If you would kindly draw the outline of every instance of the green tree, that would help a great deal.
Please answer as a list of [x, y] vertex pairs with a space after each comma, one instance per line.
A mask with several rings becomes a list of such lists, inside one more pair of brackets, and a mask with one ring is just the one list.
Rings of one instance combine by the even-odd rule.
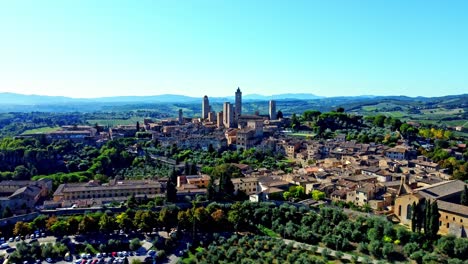
[[425, 204], [424, 211], [425, 215], [424, 222], [424, 230], [426, 237], [430, 240], [435, 240], [437, 237], [437, 233], [439, 229], [439, 219], [440, 215], [438, 211], [438, 206], [436, 201], [432, 202], [429, 199]]
[[23, 236], [28, 234], [31, 232], [31, 228], [30, 228], [29, 224], [26, 223], [21, 221], [17, 221], [15, 225], [13, 230], [13, 234], [18, 236], [19, 235]]
[[461, 192], [460, 201], [461, 205], [463, 205], [468, 206], [468, 188], [466, 184], [464, 187], [464, 189], [462, 193]]
[[31, 174], [30, 170], [23, 165], [20, 165], [15, 168], [13, 179], [16, 180], [29, 180], [31, 176]]
[[166, 193], [166, 198], [168, 202], [176, 202], [177, 200], [177, 191], [176, 187], [177, 181], [177, 176], [175, 170], [171, 170], [171, 171], [169, 175], [169, 180], [167, 184]]
[[210, 202], [211, 201], [215, 200], [216, 196], [216, 191], [214, 181], [214, 177], [210, 177], [210, 179], [207, 188], [207, 198]]
[[127, 200], [127, 208], [129, 208], [133, 209], [137, 207], [138, 205], [136, 198], [134, 193], [132, 193], [132, 194]]
[[79, 222], [78, 230], [80, 233], [84, 233], [93, 232], [95, 231], [99, 228], [98, 223], [96, 223], [95, 219], [87, 215], [85, 215], [82, 219], [80, 223]]
[[129, 249], [133, 251], [134, 251], [138, 250], [141, 246], [141, 242], [140, 239], [136, 238], [135, 238], [131, 240], [129, 245]]
[[47, 216], [45, 215], [40, 215], [34, 219], [30, 224], [30, 225], [34, 230], [45, 229], [46, 225]]
[[133, 229], [134, 226], [131, 218], [127, 212], [123, 212], [116, 216], [116, 220], [115, 220], [118, 225], [120, 229], [127, 230]]
[[278, 119], [282, 119], [283, 118], [283, 114], [281, 110], [278, 110], [277, 113], [277, 115], [276, 115]]
[[384, 125], [386, 117], [385, 115], [378, 115], [374, 117], [373, 125], [374, 124], [376, 126], [380, 127], [384, 127]]
[[384, 245], [382, 249], [382, 254], [387, 260], [391, 260], [392, 258], [392, 254], [395, 252], [394, 247], [392, 243], [384, 243]]
[[54, 235], [58, 236], [62, 236], [66, 234], [70, 231], [70, 228], [68, 222], [64, 220], [61, 220], [56, 222], [50, 226], [50, 230]]
[[7, 218], [13, 216], [13, 214], [9, 206], [6, 206], [2, 213], [2, 218]]
[[99, 228], [102, 233], [108, 233], [113, 231], [116, 227], [116, 223], [113, 217], [110, 216], [106, 213], [105, 213], [100, 217], [99, 224]]
[[319, 200], [323, 200], [325, 197], [325, 193], [321, 191], [317, 190], [313, 190], [312, 193], [312, 199], [319, 201]]
[[295, 113], [293, 115], [292, 113], [291, 120], [291, 127], [292, 129], [297, 131], [298, 130], [300, 126], [300, 122], [298, 118]]
[[308, 110], [303, 113], [302, 118], [305, 121], [315, 121], [321, 114], [321, 112], [320, 111], [312, 110]]

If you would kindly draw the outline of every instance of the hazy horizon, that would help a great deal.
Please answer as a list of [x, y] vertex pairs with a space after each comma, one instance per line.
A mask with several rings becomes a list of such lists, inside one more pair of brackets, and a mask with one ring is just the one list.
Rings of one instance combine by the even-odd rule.
[[[294, 92], [289, 93], [285, 92], [280, 94], [269, 94], [247, 93], [242, 94], [243, 97], [250, 96], [257, 96], [270, 97], [288, 94], [296, 95], [299, 94], [305, 94], [312, 95], [318, 97], [317, 99], [323, 98], [346, 97], [382, 97], [403, 96], [412, 98], [423, 97], [438, 97], [451, 96], [463, 95], [468, 94], [461, 92], [457, 94], [447, 94], [436, 96], [424, 96], [426, 95], [411, 96], [394, 94], [380, 95], [368, 94], [354, 95], [344, 96], [340, 95], [336, 96], [323, 96], [318, 94], [310, 93], [292, 93]], [[197, 98], [203, 99], [203, 96], [192, 96], [184, 94], [167, 93], [161, 94], [135, 95], [117, 95], [93, 97], [78, 97], [59, 95], [32, 94], [10, 92], [6, 92], [0, 91], [0, 94], [5, 94], [5, 93], [22, 95], [29, 96], [39, 96], [62, 97], [74, 99], [98, 99], [102, 98], [125, 97], [129, 97], [164, 96], [184, 96], [196, 99]], [[208, 98], [222, 98], [235, 97], [233, 92], [230, 96], [229, 94], [218, 96], [211, 96], [207, 94]]]
[[163, 94], [176, 94], [198, 97], [206, 95], [214, 97], [231, 96], [239, 85], [245, 94], [257, 94], [308, 93], [326, 97], [370, 95], [381, 96], [394, 95], [434, 97], [468, 92], [468, 17], [465, 12], [468, 8], [468, 1], [445, 2], [426, 0], [381, 2], [377, 1], [296, 1], [292, 2], [272, 1], [222, 1], [204, 0], [182, 3], [175, 1], [60, 1], [46, 0], [42, 1], [8, 1], [0, 3], [0, 31], [2, 38], [0, 45], [0, 92], [88, 98], [123, 96], [143, 96]]

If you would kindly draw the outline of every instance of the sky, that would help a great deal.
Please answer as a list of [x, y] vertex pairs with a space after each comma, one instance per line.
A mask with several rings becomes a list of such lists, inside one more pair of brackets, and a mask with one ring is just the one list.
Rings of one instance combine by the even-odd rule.
[[244, 94], [310, 93], [322, 96], [389, 95], [428, 96], [468, 93], [468, 1], [394, 0], [390, 1], [362, 0], [328, 0], [324, 1], [304, 0], [283, 1], [269, 0], [201, 0], [197, 1], [151, 0], [128, 1], [118, 0], [43, 1], [30, 0], [6, 1], [0, 1], [0, 92], [65, 96], [83, 98], [110, 96], [176, 94], [195, 96], [231, 96], [239, 85]]

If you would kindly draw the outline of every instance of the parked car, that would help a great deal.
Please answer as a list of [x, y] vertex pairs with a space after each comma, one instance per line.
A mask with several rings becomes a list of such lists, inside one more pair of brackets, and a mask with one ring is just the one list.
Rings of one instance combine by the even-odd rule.
[[71, 254], [69, 252], [65, 254], [64, 259], [64, 260], [69, 262], [72, 261], [73, 258]]
[[0, 245], [0, 249], [4, 249], [9, 248], [9, 244], [7, 243], [3, 243], [1, 244]]

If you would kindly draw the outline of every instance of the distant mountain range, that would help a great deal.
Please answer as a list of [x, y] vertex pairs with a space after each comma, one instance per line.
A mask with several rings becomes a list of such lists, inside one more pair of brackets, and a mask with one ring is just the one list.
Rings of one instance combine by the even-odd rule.
[[[199, 101], [201, 102], [202, 98], [193, 97], [181, 95], [167, 94], [148, 96], [119, 96], [111, 97], [89, 98], [74, 98], [59, 96], [28, 95], [13, 93], [0, 93], [0, 104], [5, 105], [41, 105], [45, 104], [49, 105], [54, 104], [63, 104], [102, 103], [191, 103]], [[286, 100], [307, 100], [324, 98], [313, 94], [299, 93], [286, 93], [284, 94], [280, 94], [268, 96], [257, 94], [251, 94], [243, 95], [243, 100], [248, 101]], [[229, 97], [209, 97], [210, 101], [215, 102], [234, 101], [234, 96]]]
[[[297, 93], [287, 93], [267, 96], [256, 94], [243, 95], [243, 112], [248, 113], [268, 113], [268, 100], [273, 99], [277, 101], [277, 109], [288, 115], [295, 113], [302, 113], [306, 110], [312, 109], [322, 111], [329, 111], [341, 107], [345, 108], [347, 112], [352, 112], [360, 114], [375, 114], [379, 112], [388, 113], [394, 111], [396, 115], [401, 116], [419, 112], [424, 109], [432, 109], [439, 114], [446, 113], [452, 113], [448, 116], [444, 116], [444, 118], [468, 120], [468, 94], [452, 95], [437, 97], [380, 96], [367, 95], [357, 96], [322, 97], [311, 94]], [[12, 93], [0, 93], [0, 113], [11, 112], [116, 112], [124, 111], [145, 110], [155, 111], [169, 116], [181, 109], [189, 116], [199, 116], [202, 98], [179, 95], [167, 94], [151, 96], [126, 96], [91, 98], [73, 98], [58, 96], [27, 95]], [[210, 103], [214, 111], [221, 111], [223, 102], [234, 102], [234, 96], [229, 97], [209, 97]]]

